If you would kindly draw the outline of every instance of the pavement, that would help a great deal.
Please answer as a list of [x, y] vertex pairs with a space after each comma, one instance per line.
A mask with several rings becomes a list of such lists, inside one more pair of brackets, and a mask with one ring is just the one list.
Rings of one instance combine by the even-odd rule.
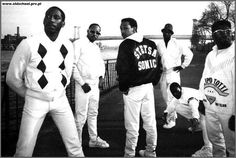
[[[82, 144], [85, 156], [88, 157], [123, 157], [124, 153], [125, 140], [125, 136], [126, 132], [124, 126], [123, 107], [123, 101], [122, 96], [117, 87], [102, 95], [101, 95], [98, 119], [98, 134], [101, 138], [105, 140], [110, 144], [110, 148], [105, 149], [95, 148], [89, 148], [88, 146], [89, 138], [87, 128], [87, 126], [84, 127], [83, 134], [83, 142]], [[190, 124], [186, 119], [179, 115], [175, 127], [171, 129], [162, 129], [163, 121], [161, 120], [161, 116], [165, 108], [163, 100], [161, 96], [159, 86], [155, 86], [155, 104], [157, 124], [158, 138], [157, 147], [156, 152], [158, 157], [190, 157], [196, 150], [200, 149], [203, 143], [201, 132], [192, 133], [187, 130]], [[38, 136], [37, 141], [33, 155], [35, 157], [67, 157], [66, 150], [61, 137], [57, 128], [49, 115], [45, 119]], [[2, 142], [1, 156], [12, 156], [14, 155], [17, 138], [13, 137], [6, 141]], [[145, 132], [142, 127], [142, 121], [141, 121], [138, 144], [137, 145], [137, 154], [139, 150], [146, 148], [145, 147]], [[136, 154], [137, 157], [140, 155]]]

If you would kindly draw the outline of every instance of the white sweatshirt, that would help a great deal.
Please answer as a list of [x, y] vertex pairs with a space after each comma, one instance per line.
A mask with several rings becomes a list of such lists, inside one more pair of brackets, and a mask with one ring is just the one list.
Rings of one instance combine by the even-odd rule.
[[165, 111], [169, 113], [170, 113], [175, 110], [176, 106], [181, 105], [189, 106], [191, 109], [192, 113], [192, 117], [195, 118], [199, 118], [199, 114], [198, 109], [199, 105], [199, 101], [202, 100], [203, 97], [200, 91], [196, 89], [187, 87], [182, 87], [182, 94], [180, 99], [176, 99], [172, 94], [170, 91], [170, 86], [168, 86], [167, 94], [168, 93], [169, 93], [171, 97], [171, 99], [170, 103], [167, 107]]
[[[191, 51], [188, 47], [185, 47], [178, 43], [178, 41], [174, 38], [171, 37], [166, 48], [164, 40], [162, 40], [158, 43], [157, 44], [157, 48], [159, 53], [160, 53], [162, 61], [164, 72], [173, 68], [174, 67], [178, 66], [182, 66], [183, 68], [187, 67], [190, 63], [193, 57], [193, 53]], [[181, 58], [182, 54], [184, 56], [184, 60], [182, 64], [181, 62]]]
[[205, 95], [204, 102], [206, 109], [214, 111], [219, 113], [230, 114], [234, 114], [235, 110], [235, 43], [233, 42], [231, 46], [229, 48], [220, 50], [217, 49], [217, 46], [214, 46], [212, 51], [208, 54], [206, 58], [205, 65], [199, 87], [203, 94]]
[[65, 91], [66, 86], [70, 83], [70, 79], [72, 72], [74, 56], [73, 45], [69, 40], [64, 38], [59, 35], [57, 39], [53, 42], [47, 37], [45, 33], [43, 33], [38, 36], [32, 37], [25, 39], [20, 43], [15, 51], [10, 63], [8, 71], [6, 80], [9, 86], [15, 91], [23, 97], [26, 95], [32, 96], [40, 99], [47, 100], [51, 100], [55, 97], [59, 97], [66, 92]]
[[73, 78], [81, 85], [86, 84], [84, 83], [93, 84], [98, 84], [99, 80], [99, 76], [104, 77], [105, 73], [105, 65], [101, 55], [100, 49], [93, 41], [93, 43], [89, 41], [90, 40], [86, 37], [75, 41], [73, 44], [74, 44], [75, 56], [75, 65], [73, 71]]

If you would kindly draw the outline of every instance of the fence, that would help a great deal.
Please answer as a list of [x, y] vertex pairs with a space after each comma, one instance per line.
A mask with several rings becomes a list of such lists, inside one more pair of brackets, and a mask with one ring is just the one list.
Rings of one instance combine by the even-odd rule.
[[[23, 98], [19, 96], [8, 87], [5, 81], [6, 77], [6, 72], [2, 72], [1, 75], [1, 99], [2, 97], [1, 104], [1, 122], [2, 136], [6, 138], [13, 134], [14, 134], [18, 133], [20, 124], [21, 116], [23, 108], [24, 102], [24, 98]], [[105, 65], [106, 69], [105, 74], [105, 81], [103, 86], [101, 90], [101, 94], [105, 93], [111, 89], [112, 88], [117, 86], [119, 84], [116, 80], [117, 76], [115, 69], [115, 67], [116, 59], [111, 59], [109, 60], [105, 60]], [[67, 87], [66, 92], [69, 101], [72, 109], [74, 112], [75, 99], [74, 101], [75, 95], [75, 82], [72, 78], [69, 86]]]

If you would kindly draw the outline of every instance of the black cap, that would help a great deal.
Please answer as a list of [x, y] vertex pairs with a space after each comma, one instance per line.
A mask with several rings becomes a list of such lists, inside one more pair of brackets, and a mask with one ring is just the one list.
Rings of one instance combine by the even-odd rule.
[[225, 28], [231, 29], [231, 23], [227, 20], [220, 20], [215, 22], [214, 22], [212, 26], [212, 32], [213, 32], [219, 29], [227, 29]]
[[170, 84], [170, 90], [173, 96], [177, 99], [181, 98], [182, 93], [182, 89], [180, 85], [178, 83], [174, 82]]
[[164, 31], [168, 31], [172, 33], [173, 34], [174, 34], [173, 30], [173, 26], [169, 23], [167, 23], [161, 31], [163, 32]]

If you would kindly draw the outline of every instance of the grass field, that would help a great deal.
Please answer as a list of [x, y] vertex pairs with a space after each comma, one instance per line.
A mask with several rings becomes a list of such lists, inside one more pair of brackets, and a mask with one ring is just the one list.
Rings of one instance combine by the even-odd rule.
[[182, 86], [193, 87], [191, 88], [196, 88], [198, 89], [199, 84], [202, 74], [202, 73], [204, 66], [206, 54], [199, 53], [195, 53], [192, 61], [190, 65], [185, 69], [181, 72], [181, 80]]

